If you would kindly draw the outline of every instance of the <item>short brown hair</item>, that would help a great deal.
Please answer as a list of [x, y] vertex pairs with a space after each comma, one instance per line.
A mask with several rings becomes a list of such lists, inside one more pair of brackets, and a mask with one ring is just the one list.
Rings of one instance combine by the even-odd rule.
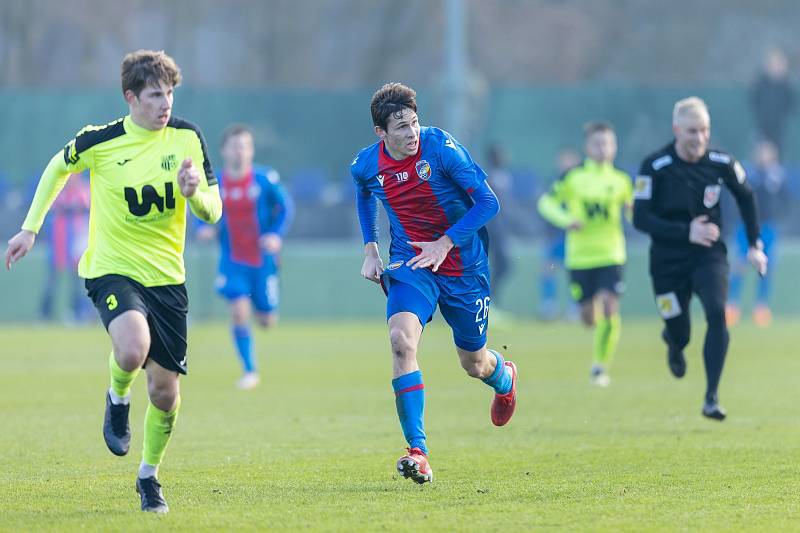
[[172, 58], [163, 51], [137, 50], [126, 55], [123, 59], [121, 67], [121, 83], [123, 94], [130, 89], [137, 97], [146, 86], [157, 87], [160, 81], [172, 87], [177, 87], [181, 82], [181, 76], [180, 69]]
[[252, 137], [254, 137], [252, 129], [248, 125], [241, 123], [233, 123], [226, 127], [222, 134], [220, 143], [220, 147], [224, 147], [228, 140], [232, 137], [237, 136], [243, 134], [248, 134]]
[[610, 123], [603, 121], [590, 121], [583, 126], [584, 138], [587, 139], [595, 133], [602, 132], [609, 132], [614, 133], [614, 128]]
[[410, 109], [417, 113], [416, 93], [413, 89], [401, 83], [393, 82], [384, 85], [374, 93], [371, 102], [371, 114], [374, 125], [386, 131], [389, 117], [392, 116], [399, 118], [405, 108]]

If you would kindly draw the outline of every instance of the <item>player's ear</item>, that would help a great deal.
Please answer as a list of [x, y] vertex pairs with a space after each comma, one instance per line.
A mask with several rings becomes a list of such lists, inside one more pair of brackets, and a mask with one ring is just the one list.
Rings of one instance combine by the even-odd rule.
[[382, 140], [385, 140], [385, 138], [387, 134], [385, 130], [384, 130], [379, 126], [374, 126], [374, 131], [377, 136]]
[[129, 105], [133, 105], [137, 97], [133, 90], [129, 89], [125, 90], [124, 95], [125, 100]]

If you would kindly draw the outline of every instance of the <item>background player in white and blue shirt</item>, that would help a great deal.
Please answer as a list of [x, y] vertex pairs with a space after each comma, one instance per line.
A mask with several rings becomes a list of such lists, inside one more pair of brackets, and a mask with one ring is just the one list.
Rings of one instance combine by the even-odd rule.
[[[268, 167], [253, 167], [254, 143], [252, 131], [245, 125], [235, 124], [228, 127], [223, 134], [221, 150], [224, 166], [219, 178], [224, 214], [218, 226], [221, 252], [216, 287], [218, 291], [230, 304], [233, 338], [242, 366], [243, 374], [237, 384], [239, 388], [250, 389], [258, 385], [259, 378], [256, 368], [250, 322], [253, 306], [259, 325], [266, 328], [276, 324], [279, 299], [279, 255], [284, 237], [292, 220], [294, 208], [291, 199], [280, 184], [278, 172]], [[210, 225], [200, 229], [202, 239], [214, 231]]]
[[[376, 134], [380, 141], [360, 151], [351, 164], [351, 172], [357, 188], [357, 208], [365, 244], [364, 277], [382, 285], [387, 294], [387, 317], [393, 356], [393, 386], [400, 423], [409, 446], [408, 453], [398, 460], [397, 467], [402, 475], [420, 484], [432, 480], [423, 422], [424, 386], [416, 355], [423, 329], [437, 307], [453, 331], [454, 341], [462, 366], [471, 377], [479, 378], [496, 391], [490, 415], [495, 425], [502, 426], [510, 420], [516, 405], [516, 366], [497, 352], [486, 348], [490, 294], [487, 250], [488, 240], [484, 226], [499, 210], [497, 198], [486, 182], [486, 174], [452, 136], [438, 128], [420, 127], [417, 117], [416, 92], [399, 82], [385, 85], [374, 94], [371, 103], [371, 112]], [[378, 250], [377, 205], [379, 199], [389, 218], [391, 239], [389, 264], [385, 270]]]

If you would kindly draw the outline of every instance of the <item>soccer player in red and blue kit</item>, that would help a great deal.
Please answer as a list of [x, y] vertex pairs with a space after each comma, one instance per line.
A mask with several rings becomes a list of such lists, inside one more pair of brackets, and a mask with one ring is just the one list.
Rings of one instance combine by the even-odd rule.
[[[232, 321], [232, 334], [243, 372], [236, 386], [242, 389], [251, 389], [257, 386], [260, 380], [256, 367], [250, 322], [253, 306], [259, 323], [263, 328], [273, 327], [277, 321], [277, 311], [279, 300], [279, 284], [278, 280], [279, 258], [283, 240], [293, 217], [293, 202], [280, 184], [278, 172], [270, 168], [253, 166], [254, 150], [253, 133], [247, 125], [233, 124], [223, 132], [221, 151], [224, 165], [223, 172], [219, 177], [224, 214], [218, 226], [221, 252], [216, 288], [229, 303]], [[211, 236], [215, 227], [205, 226], [201, 230], [201, 238]]]
[[[444, 130], [419, 126], [415, 91], [399, 82], [383, 85], [372, 97], [371, 112], [376, 134], [380, 141], [360, 151], [351, 164], [351, 172], [357, 188], [357, 208], [365, 244], [364, 277], [382, 285], [387, 294], [387, 316], [393, 359], [393, 386], [400, 423], [408, 445], [408, 453], [398, 460], [397, 469], [403, 476], [421, 484], [433, 480], [423, 422], [424, 384], [417, 360], [417, 348], [425, 324], [430, 321], [437, 305], [452, 330], [455, 346], [463, 368], [472, 377], [480, 379], [495, 391], [490, 417], [495, 425], [502, 426], [510, 420], [516, 405], [516, 366], [496, 351], [487, 349], [486, 344], [490, 294], [486, 231], [484, 226], [499, 210], [497, 198], [486, 182], [486, 174], [471, 158], [467, 150]], [[382, 203], [390, 221], [390, 261], [385, 270], [378, 250], [377, 201]]]

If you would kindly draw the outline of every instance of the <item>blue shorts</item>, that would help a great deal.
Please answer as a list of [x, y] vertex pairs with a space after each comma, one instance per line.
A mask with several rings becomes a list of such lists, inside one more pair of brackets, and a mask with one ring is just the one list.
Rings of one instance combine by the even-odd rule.
[[273, 261], [267, 261], [260, 267], [254, 267], [231, 262], [222, 261], [219, 270], [215, 283], [217, 291], [225, 298], [230, 301], [243, 297], [249, 297], [257, 311], [264, 313], [276, 312], [279, 302], [279, 283], [277, 269]]
[[452, 329], [454, 342], [459, 348], [469, 351], [476, 351], [485, 346], [487, 337], [490, 294], [489, 275], [487, 271], [471, 273], [461, 276], [447, 276], [436, 274], [427, 268], [412, 270], [403, 264], [396, 266], [398, 262], [392, 262], [382, 276], [382, 283], [387, 293], [387, 319], [398, 312], [410, 312], [416, 315], [423, 327], [430, 321], [438, 303], [441, 314]]

